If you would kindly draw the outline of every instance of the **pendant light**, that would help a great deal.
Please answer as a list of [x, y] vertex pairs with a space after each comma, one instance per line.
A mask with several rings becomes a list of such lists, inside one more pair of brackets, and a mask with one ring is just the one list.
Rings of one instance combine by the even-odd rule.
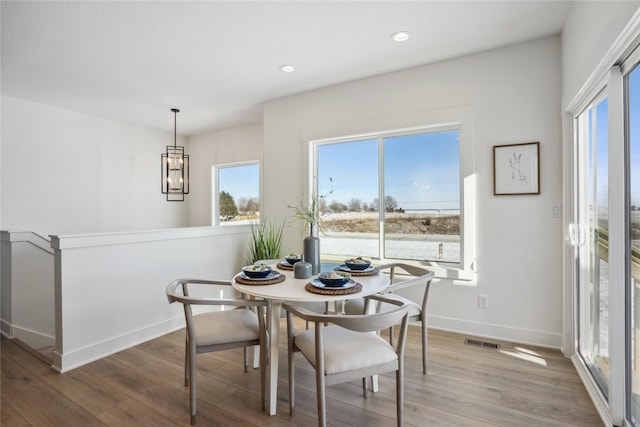
[[162, 188], [162, 193], [167, 195], [166, 201], [184, 201], [184, 195], [189, 193], [189, 156], [184, 154], [184, 147], [176, 145], [177, 137], [177, 114], [180, 109], [172, 108], [171, 110], [174, 114], [174, 146], [166, 146], [166, 152], [161, 154]]

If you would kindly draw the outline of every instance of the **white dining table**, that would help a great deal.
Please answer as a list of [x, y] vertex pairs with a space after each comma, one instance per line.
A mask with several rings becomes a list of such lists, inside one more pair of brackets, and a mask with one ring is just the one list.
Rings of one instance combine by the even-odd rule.
[[[391, 284], [387, 274], [379, 273], [375, 275], [361, 276], [352, 276], [354, 280], [362, 285], [362, 290], [356, 293], [345, 295], [326, 295], [309, 292], [305, 288], [306, 284], [317, 276], [312, 275], [311, 279], [295, 279], [292, 271], [280, 269], [274, 264], [270, 266], [273, 270], [285, 275], [285, 280], [279, 283], [266, 285], [242, 284], [237, 282], [235, 276], [232, 285], [238, 291], [250, 296], [267, 300], [269, 305], [267, 324], [270, 335], [268, 353], [269, 360], [268, 367], [268, 398], [270, 415], [276, 415], [278, 378], [280, 314], [283, 302], [336, 302], [369, 295], [381, 292]], [[333, 263], [323, 263], [320, 271], [332, 271], [338, 264]]]

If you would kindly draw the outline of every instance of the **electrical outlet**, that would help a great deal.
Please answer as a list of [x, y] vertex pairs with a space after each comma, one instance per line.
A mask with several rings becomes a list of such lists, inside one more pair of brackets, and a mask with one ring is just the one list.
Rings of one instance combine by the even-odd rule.
[[478, 298], [478, 307], [483, 309], [487, 309], [488, 307], [488, 296], [486, 295], [479, 295]]

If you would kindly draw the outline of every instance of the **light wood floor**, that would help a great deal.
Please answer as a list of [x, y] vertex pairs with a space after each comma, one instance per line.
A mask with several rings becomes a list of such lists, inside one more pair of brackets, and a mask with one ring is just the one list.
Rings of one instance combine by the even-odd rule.
[[[405, 426], [602, 426], [601, 422], [572, 364], [557, 351], [490, 340], [501, 345], [498, 350], [463, 344], [466, 336], [429, 330], [428, 374], [421, 374], [419, 328], [410, 327], [406, 359], [405, 392]], [[184, 331], [178, 331], [63, 374], [57, 374], [41, 361], [9, 340], [2, 339], [1, 376], [1, 426], [189, 426], [188, 390], [183, 384]], [[317, 424], [314, 377], [305, 360], [297, 361], [296, 414], [289, 417], [284, 333], [281, 342], [278, 414], [270, 417], [259, 408], [259, 370], [243, 373], [241, 349], [198, 355], [198, 426], [312, 426]], [[361, 381], [328, 387], [327, 392], [328, 424], [332, 426], [395, 426], [394, 376], [380, 376], [380, 392], [362, 398]]]

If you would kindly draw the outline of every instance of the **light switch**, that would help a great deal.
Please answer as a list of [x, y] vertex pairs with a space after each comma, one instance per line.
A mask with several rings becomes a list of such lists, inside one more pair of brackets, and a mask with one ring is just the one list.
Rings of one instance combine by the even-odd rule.
[[551, 206], [550, 212], [552, 218], [559, 218], [560, 216], [560, 210], [561, 212], [560, 206], [556, 205]]

